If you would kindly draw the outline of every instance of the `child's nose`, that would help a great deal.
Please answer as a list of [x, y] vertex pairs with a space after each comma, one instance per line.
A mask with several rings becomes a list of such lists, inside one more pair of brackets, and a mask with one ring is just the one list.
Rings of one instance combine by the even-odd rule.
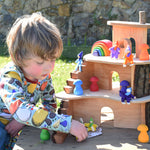
[[54, 65], [54, 63], [51, 63], [47, 64], [44, 68], [45, 71], [48, 71], [52, 69]]

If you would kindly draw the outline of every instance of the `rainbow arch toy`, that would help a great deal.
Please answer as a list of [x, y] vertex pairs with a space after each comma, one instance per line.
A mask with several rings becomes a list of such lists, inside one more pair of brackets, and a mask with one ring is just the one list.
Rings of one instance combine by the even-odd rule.
[[112, 47], [112, 41], [108, 40], [98, 40], [100, 41], [96, 41], [93, 45], [91, 51], [92, 54], [96, 56], [110, 56], [110, 53], [109, 48]]

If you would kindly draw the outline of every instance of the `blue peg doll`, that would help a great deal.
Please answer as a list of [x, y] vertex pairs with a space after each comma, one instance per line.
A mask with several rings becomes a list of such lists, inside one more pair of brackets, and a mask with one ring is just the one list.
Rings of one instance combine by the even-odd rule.
[[83, 55], [83, 51], [82, 51], [77, 55], [78, 59], [74, 62], [78, 64], [77, 65], [75, 69], [75, 71], [77, 71], [79, 67], [79, 71], [82, 71], [82, 63], [83, 63], [82, 59]]
[[81, 86], [83, 83], [80, 79], [77, 79], [76, 82], [75, 80], [73, 84], [75, 85], [74, 92], [75, 95], [83, 95], [83, 90]]

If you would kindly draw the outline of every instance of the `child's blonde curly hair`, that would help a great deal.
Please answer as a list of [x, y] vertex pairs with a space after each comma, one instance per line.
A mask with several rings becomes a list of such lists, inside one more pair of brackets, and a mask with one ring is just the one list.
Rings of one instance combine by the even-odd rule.
[[14, 63], [19, 66], [23, 66], [23, 60], [31, 58], [31, 56], [38, 56], [45, 60], [59, 58], [63, 50], [63, 44], [60, 33], [57, 27], [39, 13], [34, 13], [31, 15], [25, 15], [17, 19], [8, 33], [6, 42], [7, 42], [9, 53]]

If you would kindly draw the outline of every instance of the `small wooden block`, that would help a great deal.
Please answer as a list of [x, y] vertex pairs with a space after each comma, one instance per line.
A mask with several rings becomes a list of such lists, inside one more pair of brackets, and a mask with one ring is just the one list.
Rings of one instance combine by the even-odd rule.
[[68, 105], [69, 101], [67, 100], [62, 100], [60, 104], [60, 107], [63, 108], [68, 108], [68, 107], [69, 103]]
[[58, 110], [58, 114], [68, 114], [68, 109], [64, 108], [59, 108]]
[[83, 73], [86, 69], [86, 65], [83, 65], [82, 63], [82, 71]]
[[76, 79], [69, 78], [71, 79], [67, 79], [67, 81], [66, 81], [68, 86], [72, 86], [75, 87], [73, 84], [75, 80], [76, 82]]
[[76, 72], [71, 72], [70, 74], [72, 79], [78, 79], [78, 71]]
[[65, 139], [67, 138], [68, 134], [62, 132], [56, 131], [58, 132], [54, 132], [52, 135], [52, 139], [53, 143], [60, 144], [64, 143]]
[[68, 94], [73, 93], [73, 87], [71, 86], [64, 86], [64, 91]]

